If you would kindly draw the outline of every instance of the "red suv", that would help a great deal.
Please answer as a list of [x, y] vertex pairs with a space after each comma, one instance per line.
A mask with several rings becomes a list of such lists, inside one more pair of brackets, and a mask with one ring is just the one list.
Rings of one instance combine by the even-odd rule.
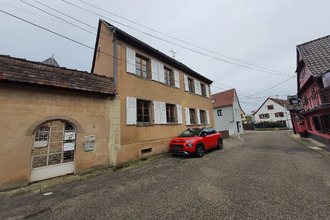
[[192, 128], [188, 129], [183, 132], [177, 137], [172, 139], [169, 145], [169, 150], [174, 154], [186, 155], [190, 154], [194, 154], [198, 157], [203, 157], [206, 150], [216, 147], [219, 149], [223, 149], [223, 143], [221, 134], [217, 132], [214, 128], [208, 127], [203, 128]]

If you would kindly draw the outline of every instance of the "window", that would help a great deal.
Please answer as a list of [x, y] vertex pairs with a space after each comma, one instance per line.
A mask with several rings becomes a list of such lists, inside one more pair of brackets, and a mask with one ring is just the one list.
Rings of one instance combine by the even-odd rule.
[[282, 112], [277, 112], [276, 114], [275, 112], [275, 117], [284, 117], [284, 113]]
[[207, 97], [206, 92], [206, 86], [205, 85], [201, 83], [201, 92], [203, 97]]
[[266, 114], [259, 114], [259, 118], [261, 119], [265, 119], [269, 118], [269, 114], [268, 113]]
[[317, 116], [312, 118], [313, 120], [313, 122], [315, 130], [316, 130], [321, 133], [324, 133], [322, 122], [321, 118], [320, 116]]
[[190, 119], [190, 123], [191, 125], [195, 125], [196, 123], [196, 118], [195, 109], [189, 109]]
[[149, 73], [149, 60], [148, 60], [145, 58], [141, 56], [137, 55], [136, 56], [136, 75], [146, 78], [150, 78]]
[[48, 141], [49, 133], [49, 128], [46, 126], [42, 126], [36, 131], [35, 136], [35, 141]]
[[166, 104], [166, 115], [167, 123], [174, 123], [176, 122], [175, 117], [175, 105], [171, 104]]
[[139, 100], [138, 98], [137, 103], [137, 122], [140, 123], [146, 124], [150, 123], [150, 110], [151, 102], [149, 101], [143, 100]]
[[174, 86], [174, 80], [173, 71], [170, 69], [165, 67], [164, 70], [164, 80], [165, 84], [169, 85]]
[[268, 110], [273, 110], [274, 109], [273, 105], [269, 105], [267, 106]]
[[217, 111], [217, 116], [222, 116], [222, 109], [218, 110]]
[[194, 93], [195, 93], [194, 80], [190, 78], [188, 78], [189, 92]]
[[206, 112], [207, 111], [203, 110], [198, 111], [200, 112], [200, 120], [201, 124], [207, 124]]

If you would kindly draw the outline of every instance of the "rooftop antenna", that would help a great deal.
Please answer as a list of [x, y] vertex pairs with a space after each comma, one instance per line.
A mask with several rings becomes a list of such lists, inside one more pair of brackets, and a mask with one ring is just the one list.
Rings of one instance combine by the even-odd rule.
[[172, 50], [168, 52], [172, 53], [173, 59], [175, 59], [175, 54], [179, 52], [176, 52]]

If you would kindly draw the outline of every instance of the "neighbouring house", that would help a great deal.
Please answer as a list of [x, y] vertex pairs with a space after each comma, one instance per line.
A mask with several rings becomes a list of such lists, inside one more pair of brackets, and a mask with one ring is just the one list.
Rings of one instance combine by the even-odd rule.
[[330, 145], [330, 35], [323, 37], [297, 46], [296, 70], [297, 76], [297, 95], [292, 96], [288, 96], [287, 105], [290, 111], [294, 127], [294, 132], [299, 133], [303, 136], [308, 136], [325, 144]]
[[[264, 102], [258, 109], [258, 110], [253, 113], [255, 122], [255, 127], [259, 124], [278, 124], [278, 126], [274, 125], [270, 126], [271, 127], [281, 127], [285, 128], [292, 129], [292, 124], [289, 112], [286, 108], [285, 106], [286, 100], [277, 99], [268, 97]], [[268, 128], [267, 126], [264, 128]]]
[[243, 132], [242, 120], [241, 109], [238, 97], [235, 89], [231, 89], [226, 91], [215, 94], [212, 95], [213, 111], [213, 115], [215, 123], [215, 128], [220, 131], [229, 130], [229, 135], [238, 134]]
[[1, 103], [0, 114], [0, 191], [26, 185], [31, 182], [71, 173], [78, 173], [85, 172], [91, 168], [108, 166], [115, 163], [112, 146], [116, 139], [111, 139], [114, 132], [110, 125], [113, 121], [112, 100], [116, 93], [113, 78], [80, 71], [57, 67], [36, 62], [0, 55], [0, 99]]
[[103, 20], [99, 20], [99, 25], [92, 68], [92, 72], [114, 78], [117, 94], [113, 101], [116, 107], [118, 127], [117, 134], [120, 139], [115, 146], [116, 164], [132, 161], [155, 154], [168, 151], [168, 145], [170, 140], [186, 129], [194, 127], [214, 126], [212, 110], [212, 105], [210, 97], [210, 85], [212, 81], [189, 68], [185, 65], [170, 57]]
[[241, 119], [243, 124], [247, 124], [247, 121], [245, 113], [242, 109], [243, 108], [240, 109]]

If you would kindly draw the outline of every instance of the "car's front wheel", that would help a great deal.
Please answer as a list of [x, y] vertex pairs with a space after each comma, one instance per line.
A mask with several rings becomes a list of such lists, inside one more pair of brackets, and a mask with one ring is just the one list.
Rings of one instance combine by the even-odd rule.
[[219, 137], [218, 142], [217, 148], [219, 149], [223, 149], [223, 140], [220, 138]]
[[203, 157], [205, 153], [205, 150], [203, 145], [201, 144], [200, 144], [196, 146], [196, 156], [199, 157]]

